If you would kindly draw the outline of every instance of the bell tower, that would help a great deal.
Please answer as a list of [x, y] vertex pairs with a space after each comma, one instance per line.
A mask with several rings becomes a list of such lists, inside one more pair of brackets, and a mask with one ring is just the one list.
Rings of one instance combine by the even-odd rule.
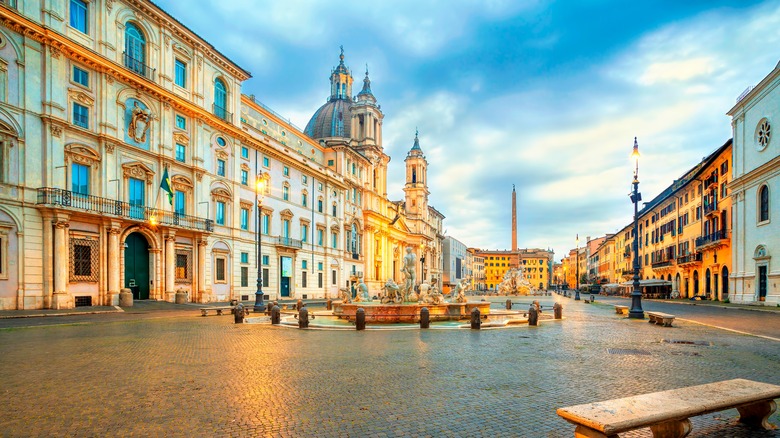
[[351, 100], [353, 79], [349, 70], [344, 63], [344, 51], [343, 46], [339, 46], [341, 51], [339, 56], [340, 62], [338, 66], [332, 70], [330, 79], [331, 85], [331, 95], [329, 100], [335, 100], [339, 99], [348, 101]]
[[416, 131], [413, 146], [405, 158], [406, 168], [406, 180], [404, 188], [406, 205], [405, 208], [408, 216], [424, 217], [428, 206], [428, 197], [429, 193], [427, 183], [427, 161], [419, 144], [418, 131]]

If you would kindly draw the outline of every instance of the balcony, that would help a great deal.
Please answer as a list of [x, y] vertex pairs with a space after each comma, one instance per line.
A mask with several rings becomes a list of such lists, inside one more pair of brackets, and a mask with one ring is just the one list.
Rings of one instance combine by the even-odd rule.
[[289, 248], [300, 249], [302, 248], [302, 240], [293, 239], [288, 237], [284, 237], [278, 236], [280, 237], [276, 237], [275, 245], [277, 246]]
[[677, 257], [677, 264], [680, 266], [700, 264], [702, 260], [702, 254], [697, 252], [698, 253], [687, 254], [683, 256]]
[[718, 184], [718, 176], [717, 172], [713, 172], [709, 177], [704, 180], [704, 187], [707, 188]]
[[655, 261], [657, 262], [652, 262], [652, 268], [655, 269], [663, 268], [667, 267], [671, 267], [673, 263], [673, 259], [665, 259], [667, 260]]
[[700, 237], [696, 239], [696, 246], [697, 250], [712, 246], [718, 245], [724, 243], [727, 238], [727, 233], [725, 229], [723, 229], [710, 234]]
[[135, 221], [177, 227], [209, 232], [213, 232], [213, 221], [197, 217], [141, 206], [137, 206], [121, 201], [76, 193], [66, 190], [54, 188], [38, 188], [37, 193], [37, 205], [44, 205], [69, 210], [85, 212], [103, 216], [112, 216]]
[[715, 212], [716, 213], [718, 212], [717, 203], [718, 202], [712, 202], [714, 203], [709, 203], [704, 205], [703, 207], [703, 211], [705, 216]]
[[123, 52], [124, 64], [127, 68], [135, 73], [148, 79], [154, 82], [154, 76], [156, 69], [152, 69], [143, 62], [132, 57], [125, 52]]
[[233, 117], [232, 113], [229, 112], [224, 108], [215, 104], [212, 105], [213, 109], [213, 114], [220, 118], [221, 119], [229, 123], [232, 123]]

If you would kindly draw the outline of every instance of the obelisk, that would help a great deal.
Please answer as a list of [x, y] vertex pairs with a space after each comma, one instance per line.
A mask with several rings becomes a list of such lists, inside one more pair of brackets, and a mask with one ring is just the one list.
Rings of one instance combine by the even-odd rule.
[[513, 183], [512, 200], [512, 251], [518, 251], [517, 238], [517, 226], [516, 207], [517, 209], [516, 202], [516, 193], [515, 186]]

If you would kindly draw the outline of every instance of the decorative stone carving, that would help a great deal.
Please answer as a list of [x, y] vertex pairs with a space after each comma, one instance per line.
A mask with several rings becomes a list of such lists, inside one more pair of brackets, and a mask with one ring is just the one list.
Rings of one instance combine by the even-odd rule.
[[228, 156], [228, 155], [225, 151], [221, 150], [217, 150], [215, 153], [216, 157], [223, 160], [227, 160]]
[[60, 137], [62, 133], [62, 129], [60, 126], [52, 124], [51, 126], [50, 124], [50, 131], [53, 137], [59, 138]]
[[280, 212], [280, 216], [282, 219], [286, 219], [288, 220], [292, 219], [293, 215], [292, 211], [289, 209], [285, 209]]
[[139, 143], [145, 143], [147, 134], [149, 129], [152, 118], [151, 112], [147, 109], [146, 110], [140, 107], [136, 101], [131, 112], [131, 117], [128, 126], [128, 135], [135, 141]]
[[106, 8], [109, 14], [113, 11], [112, 10], [114, 0], [106, 0]]
[[94, 103], [94, 98], [93, 98], [84, 92], [80, 90], [73, 89], [69, 89], [68, 92], [70, 98], [88, 106], [92, 106]]
[[115, 144], [109, 142], [105, 144], [105, 147], [106, 153], [111, 154], [113, 154], [115, 148]]
[[69, 222], [67, 221], [56, 221], [58, 222], [53, 222], [54, 227], [58, 229], [65, 229], [69, 228]]
[[188, 145], [190, 140], [188, 136], [184, 133], [182, 132], [175, 132], [173, 136], [175, 142], [184, 145]]
[[213, 201], [219, 201], [227, 203], [231, 202], [232, 198], [231, 194], [227, 190], [223, 188], [216, 188], [211, 191]]
[[134, 162], [132, 163], [127, 163], [122, 165], [124, 177], [130, 177], [138, 179], [144, 179], [149, 183], [153, 182], [154, 172], [148, 167], [142, 163], [138, 162]]
[[182, 175], [174, 175], [171, 179], [172, 186], [174, 190], [185, 192], [191, 191], [193, 189], [194, 185], [191, 180], [186, 177]]
[[60, 50], [54, 47], [50, 47], [51, 56], [55, 59], [59, 59], [61, 54]]
[[70, 144], [66, 146], [64, 151], [67, 158], [76, 163], [92, 166], [100, 161], [100, 156], [96, 151], [89, 147], [82, 145], [74, 144]]

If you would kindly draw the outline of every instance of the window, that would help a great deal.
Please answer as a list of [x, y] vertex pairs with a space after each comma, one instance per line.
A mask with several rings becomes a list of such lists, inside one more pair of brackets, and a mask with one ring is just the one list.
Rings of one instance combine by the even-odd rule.
[[322, 183], [318, 183], [318, 191], [323, 191], [323, 187]]
[[8, 247], [8, 233], [10, 232], [10, 228], [4, 227], [0, 229], [0, 279], [8, 279], [8, 272], [7, 263], [8, 257], [7, 253]]
[[302, 201], [302, 205], [303, 207], [307, 207], [307, 193], [302, 193], [301, 196]]
[[182, 87], [186, 87], [186, 64], [178, 59], [175, 59], [175, 85]]
[[318, 199], [318, 212], [321, 213], [323, 212], [323, 201], [322, 199]]
[[303, 175], [302, 178], [302, 183], [303, 185], [307, 185], [308, 181], [308, 179], [307, 175]]
[[249, 279], [249, 271], [248, 267], [242, 265], [241, 270], [241, 287], [248, 287]]
[[125, 29], [125, 64], [130, 70], [147, 78], [147, 67], [145, 64], [145, 47], [146, 43], [144, 35], [141, 31], [135, 24], [128, 22]]
[[335, 163], [334, 160], [330, 159], [332, 160], [328, 160], [328, 166], [331, 167], [329, 166], [334, 166]]
[[263, 255], [261, 259], [262, 263], [262, 265], [269, 265], [270, 262], [268, 261], [270, 260], [268, 255]]
[[242, 230], [248, 230], [249, 214], [249, 210], [245, 208], [241, 208], [240, 226]]
[[319, 246], [323, 246], [324, 235], [324, 231], [320, 229], [318, 229], [317, 232], [317, 243]]
[[[303, 243], [306, 243], [308, 238], [307, 239], [308, 233], [308, 225], [304, 224], [302, 224], [301, 227], [301, 239]], [[304, 263], [306, 262], [304, 259]]]
[[308, 265], [308, 264], [307, 260], [303, 259], [305, 260], [302, 260], [302, 269], [307, 269]]
[[769, 214], [769, 190], [768, 186], [764, 185], [759, 190], [759, 222], [767, 221], [770, 219]]
[[244, 185], [248, 185], [248, 171], [242, 169], [241, 172], [241, 184]]
[[214, 114], [223, 119], [227, 119], [227, 88], [224, 83], [221, 79], [216, 79], [214, 86]]
[[216, 223], [219, 225], [225, 225], [225, 203], [221, 201], [217, 201], [219, 202], [216, 202]]
[[77, 103], [73, 103], [73, 124], [81, 127], [89, 130], [89, 112], [88, 108], [84, 106]]
[[180, 214], [185, 214], [186, 209], [185, 198], [185, 193], [182, 191], [176, 191], [175, 194], [175, 213]]
[[332, 240], [331, 244], [333, 249], [337, 249], [338, 238], [338, 234], [336, 232], [332, 232]]
[[224, 283], [226, 282], [226, 259], [223, 257], [217, 257], [215, 260], [215, 282], [219, 282]]
[[270, 277], [269, 270], [268, 268], [263, 268], [262, 271], [262, 286], [265, 287], [269, 287], [269, 281]]
[[180, 162], [185, 162], [186, 158], [186, 148], [184, 145], [176, 143], [176, 155], [175, 159]]
[[241, 157], [245, 159], [248, 159], [249, 157], [249, 150], [246, 146], [242, 146], [241, 149]]
[[336, 217], [335, 216], [337, 215], [337, 207], [335, 203], [332, 206], [332, 216]]
[[323, 271], [323, 264], [322, 262], [318, 262], [318, 271]]
[[191, 280], [191, 273], [190, 252], [185, 250], [177, 250], [175, 256], [175, 278], [176, 282], [185, 282]]
[[175, 124], [176, 128], [184, 130], [185, 129], [186, 129], [186, 118], [180, 115], [176, 115], [175, 118]]
[[336, 270], [332, 270], [332, 285], [336, 285], [337, 283], [337, 274]]
[[268, 168], [270, 165], [270, 161], [268, 157], [263, 157], [263, 167], [264, 167]]
[[130, 206], [130, 216], [135, 219], [144, 219], [145, 201], [145, 182], [146, 181], [134, 178], [128, 178], [128, 199]]
[[269, 226], [270, 218], [268, 214], [263, 214], [262, 217], [261, 229], [261, 233], [267, 235], [269, 234]]
[[89, 168], [88, 166], [76, 163], [73, 163], [71, 167], [72, 169], [71, 182], [72, 192], [83, 195], [89, 195]]
[[290, 237], [290, 221], [287, 219], [283, 219], [282, 222], [282, 237], [286, 239]]
[[87, 32], [87, 3], [82, 0], [70, 0], [70, 26], [79, 31], [86, 34]]
[[249, 262], [249, 253], [247, 252], [241, 252], [240, 255], [240, 259], [241, 263], [245, 264]]
[[221, 159], [217, 159], [217, 175], [220, 176], [224, 177], [225, 175], [225, 161]]
[[319, 288], [323, 288], [323, 274], [324, 273], [320, 272], [318, 274], [318, 286]]
[[70, 281], [75, 282], [98, 282], [98, 264], [99, 252], [97, 240], [81, 238], [70, 238]]
[[285, 185], [284, 187], [283, 185], [283, 200], [288, 201], [289, 199], [289, 186]]
[[308, 287], [307, 284], [307, 272], [303, 271], [302, 274], [302, 287], [304, 288]]
[[73, 71], [72, 80], [76, 83], [81, 85], [85, 87], [89, 87], [89, 76], [88, 72], [76, 66], [73, 66]]
[[289, 167], [285, 166], [283, 168], [283, 175], [285, 176], [289, 176]]

